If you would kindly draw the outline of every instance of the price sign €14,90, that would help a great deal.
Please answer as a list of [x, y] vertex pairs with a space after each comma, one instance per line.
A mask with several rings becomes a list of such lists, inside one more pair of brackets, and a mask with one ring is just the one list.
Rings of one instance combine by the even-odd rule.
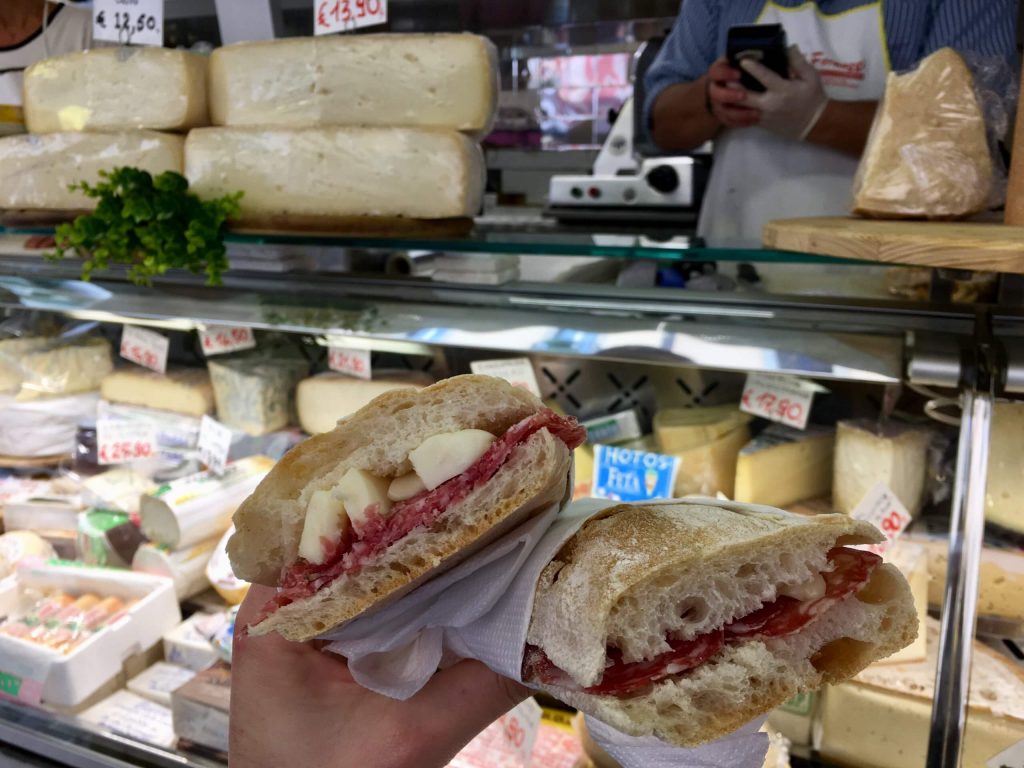
[[317, 0], [314, 4], [314, 30], [316, 35], [328, 34], [387, 23], [387, 0]]
[[163, 37], [164, 15], [163, 0], [93, 0], [93, 39], [126, 44], [163, 46]]

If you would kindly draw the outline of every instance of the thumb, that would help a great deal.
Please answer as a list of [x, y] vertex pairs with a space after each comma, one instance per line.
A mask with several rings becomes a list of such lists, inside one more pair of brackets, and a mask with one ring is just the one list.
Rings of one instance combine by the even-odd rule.
[[800, 80], [811, 80], [817, 78], [817, 71], [813, 65], [805, 58], [798, 46], [794, 45], [788, 49], [788, 59], [791, 72]]
[[740, 61], [740, 67], [751, 75], [769, 90], [776, 89], [785, 83], [785, 79], [781, 77], [773, 71], [759, 62], [748, 58]]

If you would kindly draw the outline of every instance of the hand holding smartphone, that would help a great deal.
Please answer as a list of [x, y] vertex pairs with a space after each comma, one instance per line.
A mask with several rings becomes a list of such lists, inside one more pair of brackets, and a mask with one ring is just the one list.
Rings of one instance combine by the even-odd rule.
[[730, 65], [741, 71], [741, 85], [748, 90], [755, 92], [762, 92], [766, 90], [763, 84], [740, 67], [740, 62], [746, 59], [754, 59], [780, 76], [789, 79], [789, 66], [787, 50], [787, 38], [785, 30], [780, 24], [763, 24], [761, 25], [741, 25], [733, 26], [728, 30], [726, 56]]

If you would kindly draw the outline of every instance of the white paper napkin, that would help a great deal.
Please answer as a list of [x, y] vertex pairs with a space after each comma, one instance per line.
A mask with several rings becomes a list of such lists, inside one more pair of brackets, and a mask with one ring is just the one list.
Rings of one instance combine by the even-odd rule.
[[[346, 656], [353, 678], [364, 687], [394, 698], [407, 699], [421, 689], [443, 662], [453, 658], [476, 658], [497, 672], [518, 682], [536, 585], [541, 571], [586, 519], [615, 502], [587, 498], [571, 504], [559, 513], [560, 504], [554, 505], [449, 572], [425, 584], [393, 604], [351, 622], [322, 636], [331, 643], [325, 649]], [[756, 733], [760, 720], [717, 742], [694, 749], [679, 749], [650, 738], [628, 737], [588, 717], [595, 740], [626, 768], [744, 768], [761, 766], [767, 749], [767, 736]]]

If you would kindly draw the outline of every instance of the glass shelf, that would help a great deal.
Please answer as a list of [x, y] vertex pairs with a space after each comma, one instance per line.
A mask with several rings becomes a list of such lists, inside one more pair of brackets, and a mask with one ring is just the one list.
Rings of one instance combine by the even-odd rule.
[[[466, 236], [446, 238], [411, 237], [353, 237], [318, 234], [250, 234], [228, 233], [227, 242], [242, 245], [326, 246], [395, 251], [427, 251], [564, 256], [586, 256], [636, 260], [773, 263], [790, 264], [877, 264], [869, 262], [792, 252], [760, 249], [723, 249], [706, 247], [695, 235], [693, 215], [676, 226], [650, 224], [635, 226], [602, 226], [599, 232], [594, 232], [594, 223], [565, 224], [531, 210], [499, 209], [477, 219], [472, 230]], [[46, 235], [54, 233], [52, 228], [30, 227], [0, 228], [0, 235]]]

